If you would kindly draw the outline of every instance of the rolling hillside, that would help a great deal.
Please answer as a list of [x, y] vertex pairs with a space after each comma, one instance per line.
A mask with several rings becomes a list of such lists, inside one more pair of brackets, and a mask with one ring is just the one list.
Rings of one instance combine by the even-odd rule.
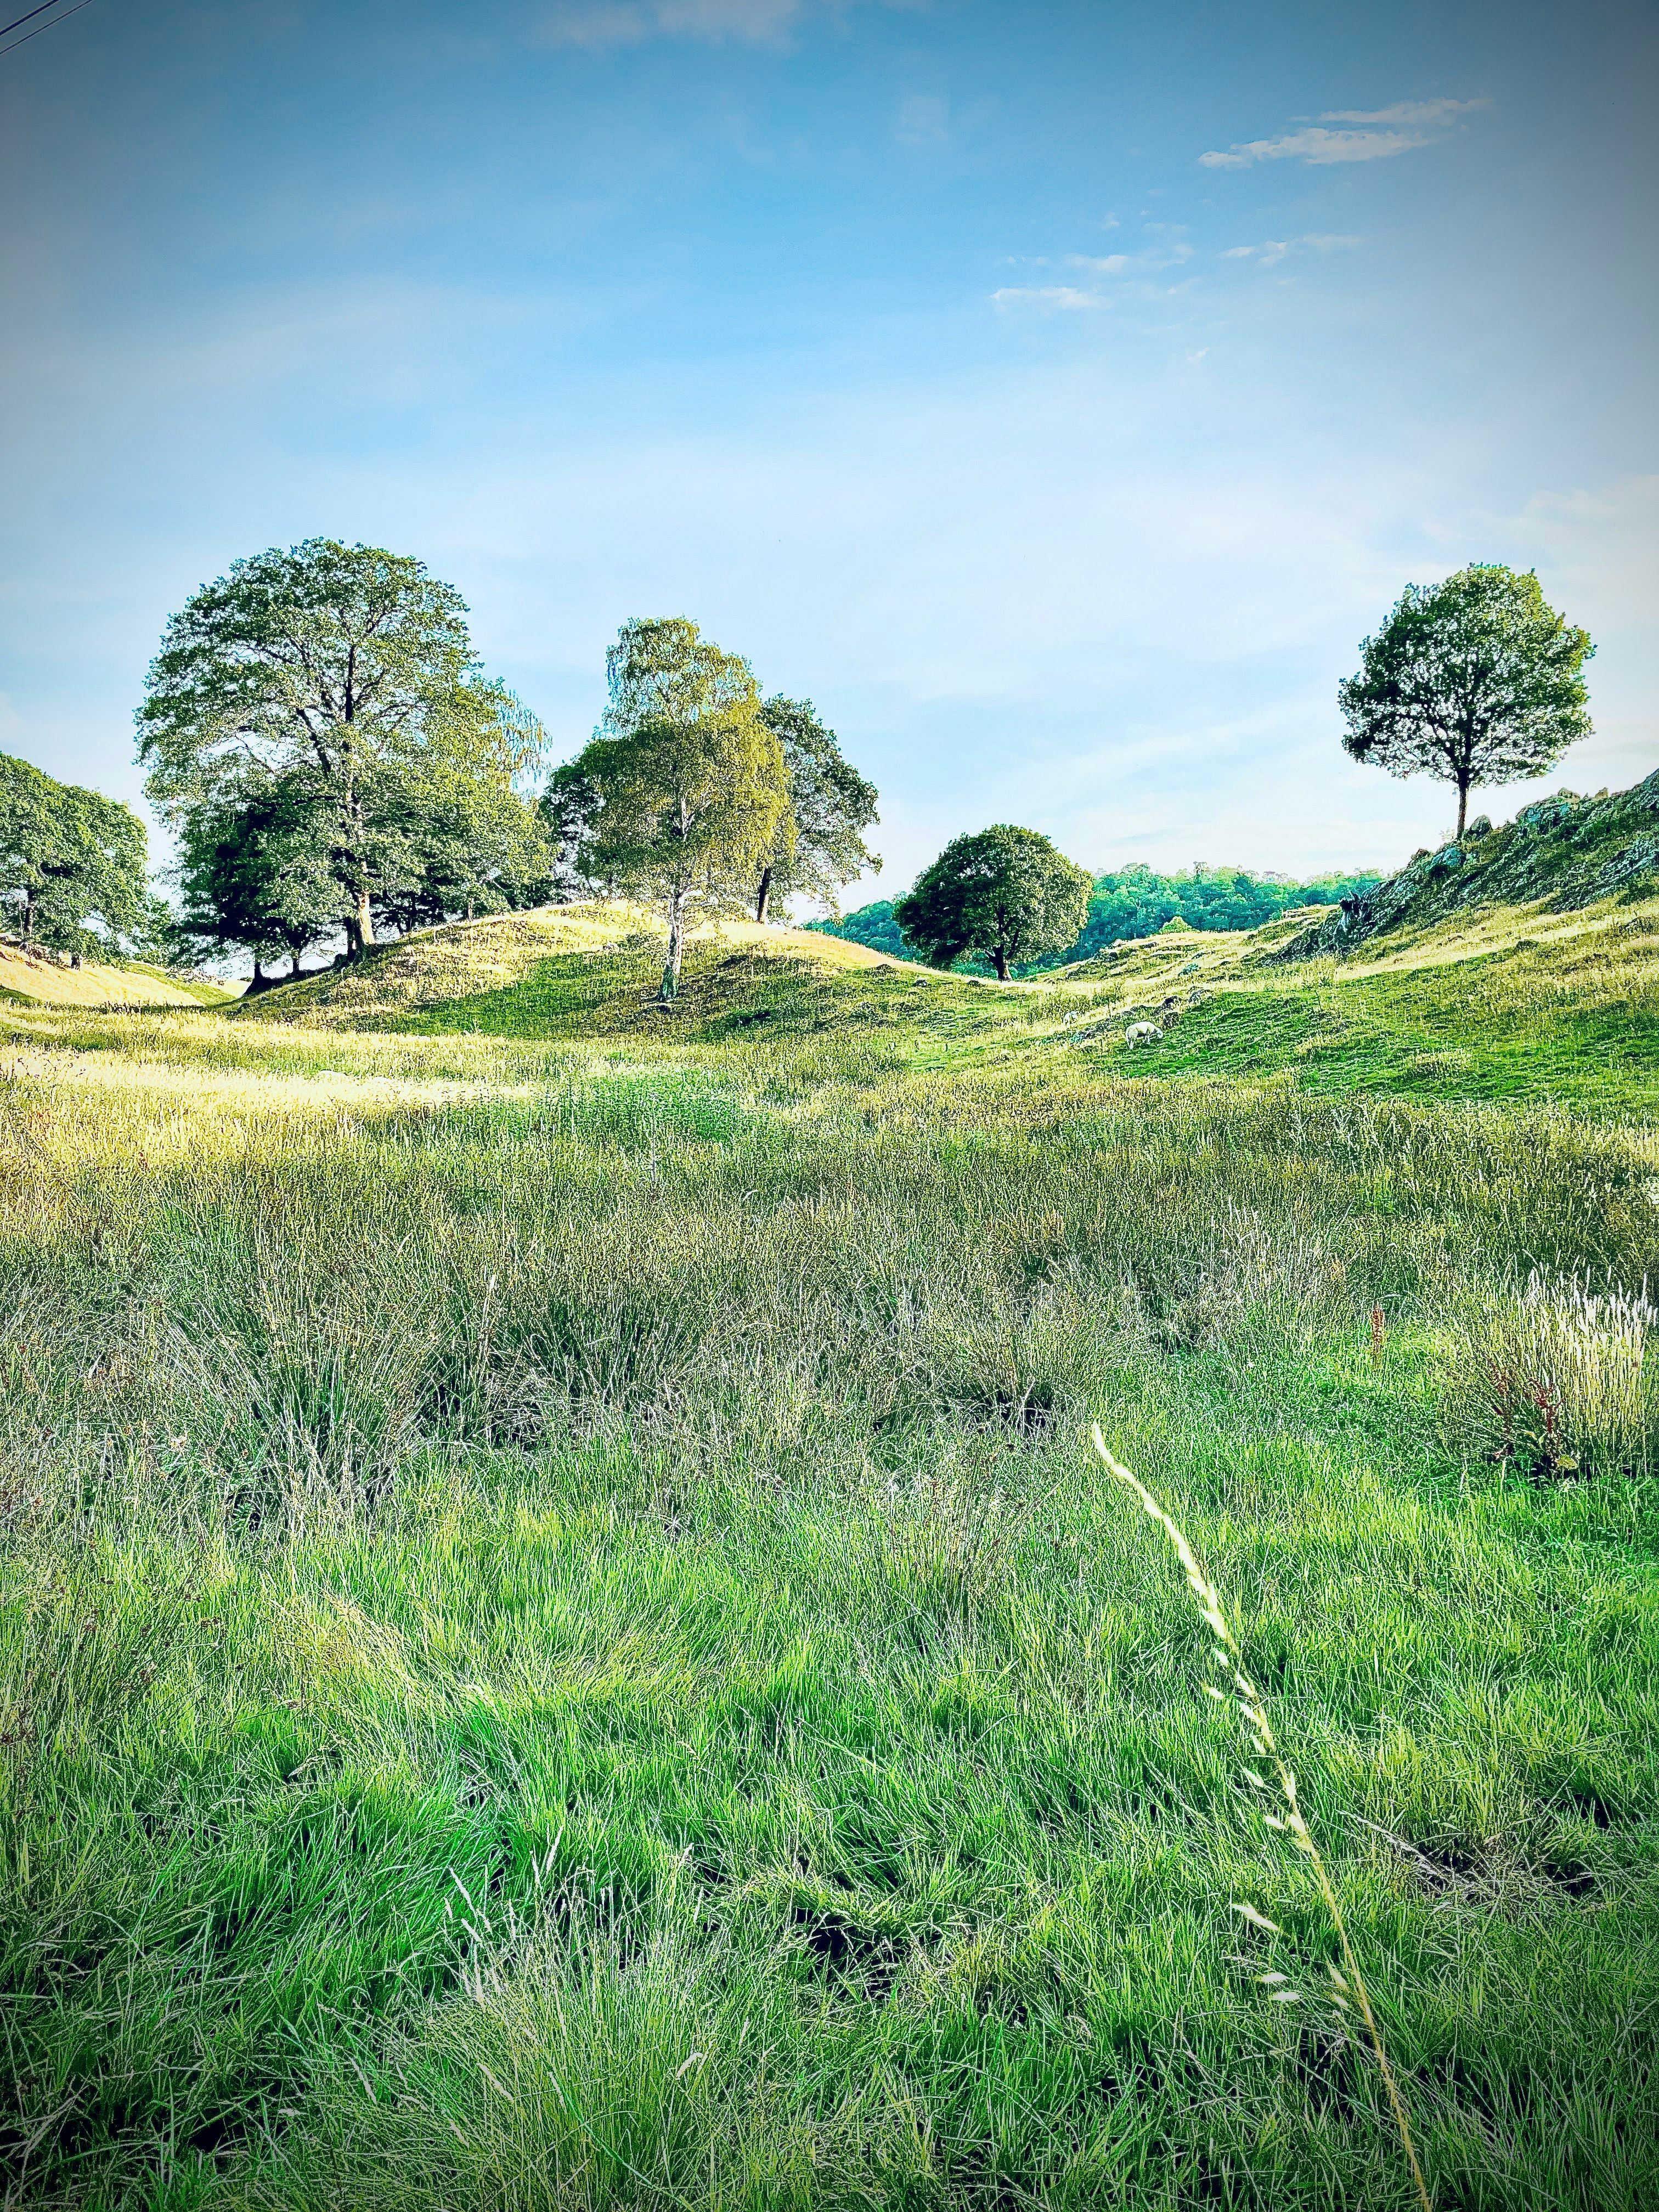
[[184, 982], [143, 966], [111, 967], [90, 961], [71, 969], [54, 958], [23, 951], [15, 945], [0, 945], [0, 993], [7, 997], [52, 1006], [91, 1007], [153, 1007], [228, 1004], [234, 994], [204, 984]]
[[[1156, 1077], [1287, 1075], [1301, 1090], [1593, 1103], [1645, 1121], [1659, 1115], [1659, 777], [1630, 793], [1585, 802], [1548, 801], [1469, 845], [1464, 863], [1425, 855], [1350, 907], [1296, 910], [1253, 932], [1157, 934], [1018, 984], [938, 972], [821, 933], [729, 921], [699, 931], [690, 945], [680, 998], [666, 1009], [656, 1000], [665, 943], [654, 914], [621, 903], [553, 908], [427, 932], [383, 949], [362, 963], [276, 989], [234, 1010], [237, 1022], [544, 1042], [615, 1036], [641, 1047], [775, 1054], [842, 1037], [893, 1067], [1056, 1059]], [[1146, 1021], [1164, 1034], [1132, 1049], [1126, 1031]]]

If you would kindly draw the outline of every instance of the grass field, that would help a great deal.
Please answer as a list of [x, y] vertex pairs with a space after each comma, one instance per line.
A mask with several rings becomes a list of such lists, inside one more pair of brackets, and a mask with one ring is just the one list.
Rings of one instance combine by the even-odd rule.
[[[1179, 1566], [1090, 1448], [1090, 1426], [1172, 1507], [1218, 1585], [1301, 1781], [1440, 2207], [1632, 2212], [1659, 2199], [1659, 1375], [1644, 1284], [1659, 1282], [1659, 1134], [1654, 1130], [1655, 902], [1447, 926], [1366, 963], [1273, 965], [1275, 936], [1161, 946], [1012, 989], [732, 933], [695, 945], [676, 1012], [648, 1009], [661, 952], [637, 915], [476, 925], [224, 1013], [0, 1007], [0, 1711], [3, 2201], [18, 2206], [534, 2208], [1406, 2207], [1413, 2189], [1376, 2069], [1328, 1992], [1336, 1942], [1306, 1861], [1270, 1826]], [[1148, 1051], [1123, 1045], [1127, 1020], [1174, 997], [1177, 1020]]]

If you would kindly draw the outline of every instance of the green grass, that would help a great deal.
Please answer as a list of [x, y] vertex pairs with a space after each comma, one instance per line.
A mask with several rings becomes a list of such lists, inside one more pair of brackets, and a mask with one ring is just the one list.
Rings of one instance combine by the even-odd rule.
[[[1653, 1358], [1615, 1445], [1580, 1446], [1577, 1468], [1493, 1452], [1470, 1381], [1486, 1317], [1520, 1311], [1528, 1276], [1659, 1282], [1659, 1141], [1632, 1111], [1649, 1034], [1610, 1012], [1624, 1087], [1595, 1091], [1571, 1024], [1595, 1019], [1589, 983], [1549, 998], [1500, 962], [1458, 987], [1434, 969], [1218, 994], [1145, 1056], [1069, 1032], [1121, 1006], [1115, 982], [1036, 993], [696, 951], [675, 1012], [647, 1012], [650, 951], [538, 965], [520, 988], [425, 1011], [422, 1034], [324, 1032], [197, 1016], [11, 1013], [0, 1089], [0, 1815], [3, 2160], [15, 2203], [44, 2206], [579, 2208], [1405, 2206], [1410, 2190], [1375, 2072], [1320, 2008], [1275, 2007], [1255, 1976], [1322, 1971], [1333, 1942], [1307, 1871], [1255, 1813], [1228, 1715], [1202, 1693], [1206, 1641], [1159, 1538], [1092, 1458], [1089, 1424], [1177, 1510], [1215, 1577], [1271, 1704], [1363, 1958], [1441, 2207], [1637, 2209], [1659, 2191], [1659, 1501]], [[1407, 1097], [1415, 1038], [1471, 1056], [1455, 1098]], [[1568, 1075], [1509, 1067], [1528, 1036]], [[1306, 1042], [1357, 1054], [1340, 1081]]]

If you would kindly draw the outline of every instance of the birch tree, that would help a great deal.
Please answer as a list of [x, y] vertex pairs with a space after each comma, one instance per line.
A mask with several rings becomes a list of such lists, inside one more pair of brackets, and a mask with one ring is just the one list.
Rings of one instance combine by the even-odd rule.
[[668, 946], [659, 997], [670, 1002], [678, 991], [688, 919], [695, 909], [746, 911], [763, 858], [773, 849], [789, 802], [783, 747], [763, 718], [758, 689], [747, 663], [702, 638], [696, 623], [682, 618], [639, 619], [625, 623], [606, 659], [610, 706], [604, 726], [573, 766], [592, 801], [580, 865], [583, 875], [658, 902], [665, 913]]

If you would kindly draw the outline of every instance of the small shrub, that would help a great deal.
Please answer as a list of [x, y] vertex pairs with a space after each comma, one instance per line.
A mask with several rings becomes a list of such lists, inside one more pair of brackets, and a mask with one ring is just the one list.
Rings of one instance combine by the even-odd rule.
[[1645, 1297], [1612, 1290], [1594, 1294], [1584, 1282], [1533, 1270], [1522, 1296], [1503, 1299], [1465, 1322], [1455, 1335], [1443, 1401], [1446, 1432], [1454, 1444], [1538, 1478], [1647, 1471], [1659, 1423], [1659, 1392], [1652, 1347], [1658, 1314]]

